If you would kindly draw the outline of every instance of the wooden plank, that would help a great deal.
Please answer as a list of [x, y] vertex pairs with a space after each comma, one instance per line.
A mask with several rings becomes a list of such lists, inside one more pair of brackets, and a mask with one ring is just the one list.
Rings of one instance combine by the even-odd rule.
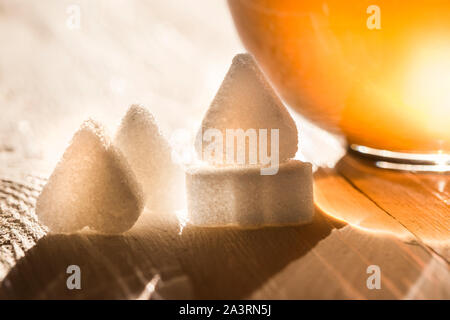
[[[330, 236], [321, 242], [303, 257], [294, 261], [264, 284], [264, 286], [251, 295], [251, 298], [263, 299], [269, 295], [273, 298], [290, 299], [403, 299], [426, 298], [446, 299], [450, 296], [449, 288], [450, 280], [448, 268], [445, 262], [428, 253], [423, 247], [405, 243], [390, 235], [375, 235], [371, 233], [367, 233], [349, 226], [333, 230]], [[366, 269], [371, 265], [376, 265], [380, 267], [381, 273], [381, 290], [369, 290], [366, 283], [369, 276]]]
[[[371, 165], [362, 161], [355, 159], [352, 155], [347, 155], [340, 161], [336, 167], [339, 173], [343, 176], [365, 195], [425, 243], [440, 253], [448, 260], [450, 257], [450, 207], [420, 181], [418, 181], [416, 175], [406, 172], [398, 172], [375, 168]], [[449, 176], [443, 176], [447, 184], [450, 178]]]
[[[401, 298], [410, 297], [449, 298], [448, 266], [430, 251], [420, 245], [401, 241], [391, 235], [365, 232], [334, 219], [318, 211], [313, 224], [298, 227], [266, 228], [254, 230], [223, 228], [210, 229], [187, 226], [180, 232], [179, 225], [170, 219], [164, 222], [147, 214], [140, 218], [136, 226], [123, 235], [107, 236], [86, 232], [69, 235], [48, 235], [31, 239], [23, 254], [16, 256], [0, 286], [0, 298], [68, 298], [72, 299], [89, 298], [201, 298], [205, 299], [238, 298]], [[82, 290], [68, 290], [66, 286], [66, 267], [71, 264], [80, 265], [82, 272]], [[367, 290], [367, 276], [366, 269], [369, 264], [378, 264], [382, 271], [382, 290]], [[36, 231], [39, 227], [38, 221], [34, 220], [20, 227]], [[9, 181], [9, 189], [20, 190]], [[11, 227], [6, 235], [14, 232]]]
[[412, 176], [414, 178], [426, 188], [430, 190], [430, 192], [436, 196], [439, 200], [446, 204], [450, 209], [450, 178], [448, 174], [421, 174], [417, 173]]
[[334, 169], [325, 168], [319, 168], [314, 174], [314, 197], [316, 205], [325, 213], [335, 218], [343, 221], [355, 227], [371, 232], [385, 233], [398, 236], [405, 241], [413, 241], [415, 237], [404, 227], [369, 199], [362, 193], [356, 189], [343, 177]]
[[[0, 298], [53, 299], [135, 299], [141, 297], [148, 289], [148, 284], [155, 280], [158, 287], [158, 297], [167, 298], [192, 298], [189, 282], [180, 271], [179, 265], [173, 252], [173, 245], [168, 246], [166, 232], [154, 230], [152, 226], [146, 227], [148, 234], [141, 234], [138, 227], [134, 231], [122, 236], [106, 236], [85, 232], [68, 235], [48, 235], [38, 241], [14, 267], [3, 281], [0, 287]], [[68, 290], [66, 284], [67, 275], [66, 270], [69, 265], [78, 265], [81, 270], [82, 280], [81, 285], [83, 290]], [[147, 297], [151, 297], [155, 292], [149, 291]], [[145, 219], [140, 219], [143, 224]]]

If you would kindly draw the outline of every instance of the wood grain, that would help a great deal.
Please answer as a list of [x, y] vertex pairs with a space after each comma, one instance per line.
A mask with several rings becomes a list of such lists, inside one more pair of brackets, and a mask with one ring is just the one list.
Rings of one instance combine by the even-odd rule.
[[[2, 221], [2, 237], [9, 237], [11, 246], [2, 246], [2, 257], [10, 257], [1, 261], [4, 278], [0, 285], [0, 298], [60, 299], [111, 298], [115, 299], [158, 298], [172, 299], [183, 298], [224, 299], [250, 298], [353, 299], [428, 298], [448, 298], [450, 294], [448, 264], [426, 247], [410, 238], [406, 243], [395, 235], [379, 232], [368, 232], [335, 219], [317, 209], [315, 221], [310, 225], [296, 227], [266, 228], [255, 230], [228, 228], [209, 229], [185, 226], [180, 233], [180, 226], [175, 219], [162, 220], [146, 213], [131, 230], [123, 235], [105, 236], [86, 231], [69, 235], [45, 235], [45, 230], [36, 219], [22, 219], [14, 222]], [[11, 197], [2, 197], [2, 208], [21, 216], [33, 216], [33, 198], [31, 190], [38, 191], [43, 181], [35, 178], [25, 188], [22, 182], [3, 181], [1, 192]], [[82, 272], [82, 290], [67, 290], [65, 269], [72, 264], [80, 265]], [[382, 273], [382, 290], [367, 290], [367, 267], [373, 264], [380, 266]], [[404, 228], [389, 218], [386, 224], [394, 227], [393, 231]], [[368, 212], [377, 215], [383, 213], [368, 205]], [[24, 211], [20, 211], [22, 204], [32, 203]]]
[[[425, 183], [426, 174], [420, 175], [407, 172], [397, 172], [375, 168], [367, 162], [356, 159], [352, 156], [348, 155], [337, 164], [337, 171], [348, 180], [351, 184], [368, 198], [422, 241], [440, 252], [448, 261], [450, 257], [450, 205], [434, 190]], [[444, 185], [448, 185], [450, 181], [449, 175], [442, 174], [440, 180]]]
[[355, 188], [351, 183], [338, 173], [336, 169], [324, 168], [319, 168], [314, 175], [314, 196], [316, 205], [324, 212], [355, 227], [371, 232], [385, 233], [397, 236], [405, 241], [410, 241], [415, 238], [407, 229], [396, 221], [367, 197], [367, 196]]

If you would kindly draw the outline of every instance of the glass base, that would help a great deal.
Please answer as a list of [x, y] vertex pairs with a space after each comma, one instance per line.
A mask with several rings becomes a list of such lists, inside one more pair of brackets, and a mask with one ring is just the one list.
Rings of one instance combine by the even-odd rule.
[[376, 166], [380, 168], [405, 171], [428, 172], [435, 172], [446, 173], [450, 172], [450, 154], [441, 153], [429, 154], [395, 152], [367, 147], [355, 144], [350, 144], [350, 151], [359, 155], [360, 156], [373, 160]]

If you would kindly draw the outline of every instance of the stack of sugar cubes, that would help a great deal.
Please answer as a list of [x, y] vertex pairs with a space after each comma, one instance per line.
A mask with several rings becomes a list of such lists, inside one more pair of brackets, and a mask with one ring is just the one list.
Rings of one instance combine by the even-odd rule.
[[312, 170], [310, 164], [292, 160], [297, 151], [298, 138], [296, 125], [251, 56], [246, 53], [234, 57], [233, 63], [204, 119], [196, 140], [196, 149], [204, 163], [189, 167], [186, 172], [171, 160], [171, 149], [149, 111], [140, 106], [132, 105], [123, 119], [114, 140], [110, 139], [102, 125], [93, 120], [86, 121], [76, 133], [37, 200], [36, 212], [40, 220], [54, 232], [73, 232], [87, 227], [102, 233], [123, 233], [134, 225], [144, 209], [164, 217], [184, 207], [187, 189], [188, 215], [192, 224], [200, 226], [226, 226], [231, 225], [251, 227], [308, 223], [313, 219]]
[[269, 225], [288, 225], [312, 222], [314, 212], [312, 168], [311, 164], [293, 160], [298, 148], [298, 135], [295, 123], [250, 54], [240, 54], [234, 57], [231, 67], [203, 120], [201, 127], [197, 135], [195, 147], [202, 164], [189, 167], [186, 174], [186, 182], [189, 220], [194, 225], [211, 227], [228, 225], [244, 227], [257, 227]]

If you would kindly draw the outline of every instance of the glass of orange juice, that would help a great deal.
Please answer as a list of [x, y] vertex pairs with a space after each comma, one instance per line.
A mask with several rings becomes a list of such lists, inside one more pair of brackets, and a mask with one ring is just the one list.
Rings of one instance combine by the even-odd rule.
[[345, 135], [351, 149], [363, 154], [386, 158], [379, 162], [387, 167], [437, 171], [450, 171], [450, 2], [446, 0], [410, 0], [406, 1], [378, 0], [327, 0], [319, 1], [297, 0], [227, 0], [240, 37], [248, 51], [252, 53], [283, 99], [294, 109], [323, 128]]

